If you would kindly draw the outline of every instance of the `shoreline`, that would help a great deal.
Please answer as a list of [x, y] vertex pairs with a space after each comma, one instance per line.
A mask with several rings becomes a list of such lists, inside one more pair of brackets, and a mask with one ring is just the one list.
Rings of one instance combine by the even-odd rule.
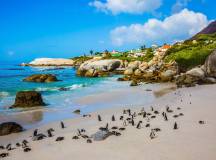
[[[70, 119], [78, 116], [72, 112], [77, 109], [80, 109], [82, 114], [87, 114], [96, 111], [111, 108], [126, 106], [130, 107], [131, 106], [142, 106], [143, 104], [147, 104], [152, 102], [157, 98], [154, 94], [155, 91], [166, 89], [171, 87], [175, 84], [169, 83], [159, 84], [144, 84], [139, 86], [131, 87], [130, 88], [129, 83], [125, 82], [120, 82], [114, 81], [115, 85], [115, 89], [109, 88], [114, 84], [109, 82], [106, 88], [106, 92], [104, 91], [90, 92], [90, 94], [85, 94], [81, 96], [78, 96], [72, 100], [74, 105], [70, 106], [65, 104], [61, 106], [58, 105], [61, 103], [54, 104], [44, 107], [26, 109], [18, 111], [7, 110], [6, 109], [4, 113], [0, 114], [0, 122], [14, 121], [29, 129], [30, 128], [39, 127], [45, 124], [50, 123], [64, 119]], [[43, 97], [47, 100], [52, 100], [55, 96], [53, 97]], [[62, 94], [68, 94], [68, 97], [72, 96], [71, 93], [66, 92]], [[103, 87], [103, 83], [98, 86]], [[85, 88], [88, 90], [93, 88]]]
[[[183, 159], [192, 160], [203, 159], [214, 160], [216, 156], [215, 150], [216, 136], [216, 118], [214, 114], [216, 110], [214, 105], [216, 94], [213, 89], [216, 89], [216, 85], [204, 85], [191, 88], [182, 88], [167, 94], [157, 99], [152, 103], [147, 106], [144, 106], [147, 111], [149, 111], [151, 105], [160, 112], [164, 110], [166, 105], [170, 105], [170, 109], [174, 110], [173, 114], [182, 112], [185, 115], [176, 119], [169, 115], [169, 121], [165, 122], [160, 116], [150, 122], [152, 127], [157, 127], [161, 128], [161, 132], [157, 133], [157, 137], [151, 140], [149, 137], [150, 129], [143, 127], [139, 130], [131, 126], [126, 127], [126, 131], [122, 132], [122, 135], [118, 137], [112, 136], [103, 141], [87, 144], [85, 139], [81, 139], [77, 141], [72, 140], [72, 136], [76, 134], [78, 128], [85, 128], [88, 134], [90, 135], [96, 132], [99, 126], [104, 126], [108, 122], [112, 125], [116, 125], [120, 126], [123, 124], [120, 121], [110, 122], [113, 114], [117, 117], [122, 114], [122, 108], [114, 108], [106, 110], [102, 110], [92, 113], [90, 118], [86, 117], [86, 118], [81, 117], [73, 119], [65, 120], [66, 129], [61, 129], [58, 122], [42, 126], [38, 130], [44, 134], [48, 128], [53, 127], [55, 130], [53, 138], [47, 138], [41, 141], [32, 142], [30, 136], [32, 135], [33, 129], [20, 133], [2, 137], [0, 139], [2, 144], [13, 143], [20, 141], [25, 138], [30, 142], [31, 152], [25, 153], [20, 149], [16, 149], [10, 152], [10, 156], [4, 159], [11, 159], [22, 160], [27, 154], [30, 160], [48, 159], [48, 158], [56, 160], [63, 158], [66, 160], [73, 158], [82, 160], [87, 158], [90, 159], [103, 159], [107, 160], [112, 159], [126, 160], [133, 159], [145, 159], [150, 160], [159, 159], [164, 160]], [[54, 142], [57, 136], [64, 136], [65, 140], [61, 142]], [[173, 130], [173, 125], [176, 120], [180, 128], [177, 130]], [[97, 114], [100, 114], [103, 120], [102, 122], [97, 122]], [[198, 123], [201, 119], [206, 123], [202, 125]], [[139, 111], [140, 107], [134, 107], [132, 110]], [[176, 110], [177, 107], [181, 107], [180, 111]], [[40, 155], [40, 158], [39, 158], [35, 155]], [[137, 117], [136, 124], [138, 119]]]

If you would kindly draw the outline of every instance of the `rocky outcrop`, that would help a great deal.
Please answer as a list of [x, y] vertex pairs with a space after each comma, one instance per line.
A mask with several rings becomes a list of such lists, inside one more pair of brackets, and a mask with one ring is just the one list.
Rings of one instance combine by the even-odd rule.
[[198, 67], [196, 67], [186, 72], [186, 74], [191, 76], [196, 77], [199, 79], [203, 79], [205, 77], [205, 73], [203, 69]]
[[212, 84], [216, 83], [216, 50], [211, 54], [209, 55], [206, 60], [204, 65], [200, 67], [196, 67], [190, 70], [185, 73], [183, 73], [180, 75], [176, 77], [176, 83], [178, 87], [186, 86], [187, 87], [195, 86], [197, 84]]
[[185, 73], [180, 74], [182, 75], [177, 76], [175, 81], [178, 87], [184, 87], [182, 86], [188, 87], [192, 87], [196, 85], [197, 84], [211, 84], [216, 83], [216, 79], [214, 77], [210, 77], [206, 76], [206, 74], [204, 70], [203, 71], [202, 67], [196, 67], [190, 70]]
[[20, 65], [35, 66], [72, 66], [74, 65], [74, 61], [70, 59], [54, 58], [38, 58], [27, 64], [24, 63]]
[[35, 91], [21, 91], [16, 94], [16, 97], [14, 105], [11, 106], [11, 108], [15, 108], [20, 107], [18, 108], [34, 107], [39, 106], [43, 106], [46, 104], [43, 101], [42, 97], [40, 93]]
[[206, 75], [212, 77], [216, 77], [216, 50], [214, 50], [213, 53], [208, 56], [206, 60], [204, 65], [204, 69], [206, 73]]
[[91, 77], [95, 77], [108, 75], [108, 72], [111, 72], [115, 70], [120, 67], [122, 61], [113, 59], [105, 60], [93, 60], [95, 59], [87, 61], [80, 65], [80, 66], [77, 71], [77, 75], [82, 76]]
[[9, 135], [7, 134], [22, 132], [23, 131], [23, 127], [20, 125], [14, 122], [4, 122], [6, 123], [1, 123], [0, 126], [0, 136]]
[[55, 75], [49, 74], [34, 74], [36, 75], [32, 75], [24, 79], [23, 81], [30, 82], [39, 82], [41, 83], [48, 82], [46, 83], [50, 82], [54, 82], [58, 81], [58, 80]]

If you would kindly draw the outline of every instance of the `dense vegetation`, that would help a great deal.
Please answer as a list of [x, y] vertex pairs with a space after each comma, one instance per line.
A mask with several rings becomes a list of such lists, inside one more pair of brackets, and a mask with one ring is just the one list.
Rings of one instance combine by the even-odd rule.
[[177, 44], [173, 45], [167, 52], [167, 56], [165, 57], [165, 61], [167, 62], [172, 61], [176, 61], [179, 65], [182, 70], [186, 70], [191, 68], [195, 66], [204, 64], [205, 60], [209, 54], [211, 54], [214, 49], [216, 49], [216, 34], [213, 34], [209, 35], [197, 35], [196, 40], [190, 40], [186, 41], [182, 44], [181, 45]]

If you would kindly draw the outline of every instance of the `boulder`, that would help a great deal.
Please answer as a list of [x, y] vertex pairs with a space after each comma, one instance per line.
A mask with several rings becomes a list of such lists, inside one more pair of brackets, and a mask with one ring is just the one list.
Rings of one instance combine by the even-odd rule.
[[82, 113], [81, 112], [81, 111], [82, 110], [78, 109], [74, 111], [73, 112], [73, 113], [78, 114]]
[[55, 75], [49, 74], [34, 74], [36, 75], [32, 75], [24, 79], [23, 81], [30, 82], [38, 82], [42, 83], [47, 82], [45, 83], [54, 82], [58, 81], [58, 80]]
[[130, 69], [135, 70], [139, 68], [139, 65], [142, 63], [139, 61], [133, 61], [135, 62], [130, 62], [128, 65], [127, 69]]
[[15, 108], [19, 107], [21, 108], [30, 107], [43, 106], [46, 104], [43, 101], [42, 97], [40, 93], [35, 91], [21, 91], [16, 94], [16, 97], [14, 105], [11, 106], [11, 108]]
[[101, 130], [97, 132], [90, 137], [92, 137], [94, 141], [101, 141], [106, 139], [107, 138], [112, 135], [112, 133], [108, 131], [101, 131]]
[[186, 72], [187, 75], [190, 75], [201, 79], [205, 77], [205, 73], [201, 68], [197, 67], [195, 68], [194, 68]]
[[82, 64], [81, 65], [79, 68], [80, 71], [87, 71], [91, 69], [94, 69], [100, 71], [112, 71], [120, 67], [121, 63], [121, 61], [120, 60], [110, 59], [108, 60], [98, 60], [100, 61], [91, 60], [87, 61]]
[[210, 84], [215, 84], [216, 83], [216, 79], [212, 77], [205, 77], [203, 81], [205, 82], [203, 83]]
[[130, 85], [131, 86], [138, 86], [138, 84], [136, 80], [133, 80]]
[[98, 76], [98, 72], [94, 69], [90, 69], [85, 72], [85, 77], [97, 77]]
[[9, 135], [7, 134], [22, 132], [23, 131], [23, 127], [20, 125], [14, 122], [4, 122], [6, 123], [1, 123], [0, 126], [0, 136]]
[[184, 86], [188, 87], [192, 87], [199, 83], [200, 79], [200, 78], [192, 76], [193, 75], [185, 74], [181, 74], [183, 75], [178, 75], [175, 80], [177, 87], [181, 87]]
[[144, 72], [148, 67], [148, 63], [146, 62], [141, 62], [143, 63], [139, 65], [139, 69]]
[[165, 82], [170, 81], [173, 79], [176, 73], [175, 71], [171, 70], [167, 70], [161, 73], [160, 74], [161, 81]]
[[135, 76], [142, 76], [142, 71], [140, 69], [136, 69], [134, 73]]
[[124, 71], [124, 75], [133, 75], [134, 71], [133, 73], [133, 69], [129, 68]]
[[204, 67], [205, 71], [207, 76], [214, 77], [216, 77], [216, 50], [214, 50], [213, 53], [208, 56], [205, 62]]

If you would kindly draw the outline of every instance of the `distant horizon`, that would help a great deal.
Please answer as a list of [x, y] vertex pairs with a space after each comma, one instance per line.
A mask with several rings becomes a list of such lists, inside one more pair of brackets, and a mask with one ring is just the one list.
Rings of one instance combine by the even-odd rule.
[[179, 40], [185, 40], [198, 32], [210, 22], [215, 19], [213, 0], [127, 0], [127, 3], [123, 0], [84, 0], [80, 1], [56, 0], [39, 0], [36, 2], [25, 0], [4, 0], [0, 2], [0, 19], [1, 23], [0, 30], [0, 47], [1, 61], [20, 61], [27, 62], [37, 58], [49, 57], [54, 58], [69, 58], [89, 53], [90, 50], [96, 51], [113, 50], [117, 50], [122, 51], [137, 48], [141, 45], [149, 46], [153, 44], [161, 45], [165, 43], [172, 43]]

